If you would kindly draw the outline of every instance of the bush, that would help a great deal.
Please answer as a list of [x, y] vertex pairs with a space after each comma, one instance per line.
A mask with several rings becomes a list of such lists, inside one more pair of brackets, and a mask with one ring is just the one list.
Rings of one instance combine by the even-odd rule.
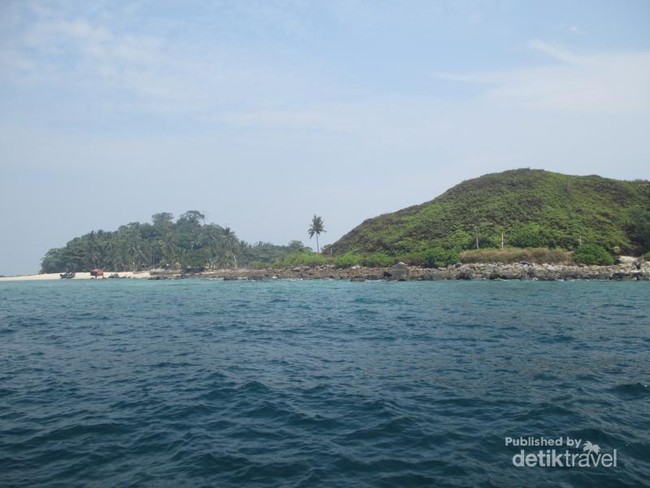
[[447, 250], [440, 247], [436, 247], [423, 252], [422, 265], [427, 268], [435, 268], [446, 267], [451, 264], [455, 264], [459, 262], [459, 256], [456, 250]]
[[515, 263], [524, 261], [538, 264], [565, 263], [570, 260], [567, 251], [560, 249], [536, 248], [507, 248], [502, 250], [498, 249], [474, 250], [463, 251], [460, 255], [460, 261], [463, 263]]
[[508, 242], [511, 246], [519, 248], [540, 248], [549, 246], [551, 240], [549, 236], [549, 232], [538, 224], [532, 223], [527, 223], [514, 228], [510, 234]]
[[368, 267], [389, 267], [393, 265], [397, 262], [396, 258], [382, 253], [373, 253], [362, 256], [361, 261], [361, 265]]
[[573, 257], [574, 261], [579, 264], [592, 265], [610, 265], [614, 264], [614, 259], [603, 247], [593, 244], [585, 244], [580, 247], [574, 252]]
[[321, 254], [309, 252], [302, 252], [300, 253], [290, 253], [283, 257], [278, 263], [279, 266], [284, 267], [306, 266], [311, 267], [323, 266], [329, 263], [329, 260]]
[[349, 268], [356, 265], [359, 265], [361, 261], [361, 256], [353, 253], [348, 253], [343, 255], [336, 258], [335, 263], [336, 268]]
[[414, 253], [402, 254], [396, 257], [397, 262], [402, 262], [410, 266], [416, 266], [420, 267], [423, 266], [424, 256], [424, 252], [412, 252]]

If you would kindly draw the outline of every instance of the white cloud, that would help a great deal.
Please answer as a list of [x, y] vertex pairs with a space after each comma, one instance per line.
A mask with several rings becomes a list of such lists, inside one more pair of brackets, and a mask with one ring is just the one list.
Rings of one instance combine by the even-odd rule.
[[45, 18], [30, 26], [12, 45], [0, 50], [0, 76], [18, 85], [26, 81], [52, 84], [50, 91], [55, 93], [58, 88], [71, 90], [79, 97], [87, 96], [96, 102], [98, 94], [123, 95], [121, 103], [115, 103], [114, 107], [130, 107], [152, 112], [173, 111], [207, 115], [219, 106], [247, 105], [274, 102], [296, 98], [302, 90], [303, 75], [274, 60], [264, 59], [264, 54], [230, 46], [224, 47], [206, 40], [199, 42], [137, 34], [122, 34], [109, 27], [83, 19], [70, 20]]
[[587, 32], [581, 28], [575, 25], [571, 25], [567, 27], [566, 26], [566, 31], [570, 32], [571, 34], [583, 36], [587, 34]]
[[486, 85], [484, 96], [507, 105], [536, 109], [594, 112], [650, 111], [650, 52], [607, 52], [584, 55], [538, 40], [529, 42], [529, 48], [548, 57], [555, 62], [515, 69], [473, 74], [460, 74], [440, 73], [433, 76], [437, 78], [453, 81], [478, 83]]
[[574, 65], [579, 65], [586, 61], [584, 57], [579, 56], [564, 48], [549, 44], [535, 38], [528, 43], [528, 47], [533, 50], [540, 52], [558, 61]]

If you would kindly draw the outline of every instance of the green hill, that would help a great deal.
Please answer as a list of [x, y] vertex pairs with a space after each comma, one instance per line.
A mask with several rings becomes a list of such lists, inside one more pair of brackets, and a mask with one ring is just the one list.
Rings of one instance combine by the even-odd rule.
[[421, 252], [436, 248], [459, 250], [477, 248], [494, 248], [501, 247], [502, 236], [506, 247], [557, 247], [574, 250], [582, 243], [598, 244], [613, 252], [638, 254], [648, 249], [649, 240], [648, 233], [650, 218], [650, 184], [647, 180], [623, 181], [593, 176], [571, 176], [539, 170], [519, 169], [484, 176], [465, 181], [447, 191], [432, 201], [366, 220], [332, 245], [332, 254], [339, 255], [350, 253], [381, 253], [398, 256]]

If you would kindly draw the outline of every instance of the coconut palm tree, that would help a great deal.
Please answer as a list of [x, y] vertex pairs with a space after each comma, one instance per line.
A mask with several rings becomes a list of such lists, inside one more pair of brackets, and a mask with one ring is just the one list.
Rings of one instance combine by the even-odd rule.
[[317, 252], [320, 253], [319, 244], [319, 236], [322, 232], [326, 232], [324, 228], [324, 224], [322, 218], [319, 216], [314, 215], [310, 226], [308, 230], [309, 237], [311, 238], [316, 234]]
[[225, 264], [226, 263], [237, 269], [237, 256], [239, 252], [240, 243], [235, 234], [228, 226], [223, 231], [223, 240], [222, 244], [223, 252], [222, 258]]
[[597, 456], [600, 451], [600, 449], [599, 445], [591, 443], [590, 441], [586, 441], [583, 446], [583, 451], [586, 452], [588, 456], [591, 455], [593, 456], [595, 453]]

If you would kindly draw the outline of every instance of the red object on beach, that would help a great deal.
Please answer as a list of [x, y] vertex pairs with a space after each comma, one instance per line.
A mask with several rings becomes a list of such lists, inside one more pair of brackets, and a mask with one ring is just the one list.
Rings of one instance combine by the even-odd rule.
[[91, 277], [104, 277], [104, 272], [102, 269], [96, 268], [94, 270], [93, 268], [90, 272]]

